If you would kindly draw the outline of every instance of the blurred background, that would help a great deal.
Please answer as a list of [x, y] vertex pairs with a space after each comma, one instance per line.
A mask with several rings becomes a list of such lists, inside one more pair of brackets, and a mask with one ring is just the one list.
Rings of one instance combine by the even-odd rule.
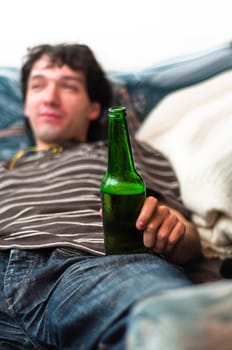
[[37, 1], [29, 0], [8, 0], [1, 3], [0, 40], [0, 66], [20, 66], [27, 47], [46, 42], [54, 43], [67, 41], [84, 43], [90, 45], [105, 69], [112, 70], [133, 70], [140, 69], [180, 56], [196, 53], [219, 46], [232, 39], [231, 0], [96, 0], [41, 0]]

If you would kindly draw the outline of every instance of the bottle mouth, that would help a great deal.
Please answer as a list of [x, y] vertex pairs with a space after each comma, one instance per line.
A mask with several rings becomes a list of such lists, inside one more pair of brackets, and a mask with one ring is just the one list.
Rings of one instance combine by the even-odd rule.
[[108, 113], [113, 113], [122, 112], [126, 111], [126, 108], [123, 106], [114, 106], [110, 107], [108, 111], [110, 112]]

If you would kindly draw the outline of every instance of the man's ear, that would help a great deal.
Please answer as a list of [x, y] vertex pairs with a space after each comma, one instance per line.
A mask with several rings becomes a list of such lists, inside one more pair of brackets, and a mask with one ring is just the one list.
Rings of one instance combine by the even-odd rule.
[[100, 116], [101, 110], [101, 106], [99, 102], [92, 102], [91, 105], [91, 109], [88, 117], [90, 118], [88, 119], [92, 121], [95, 120]]

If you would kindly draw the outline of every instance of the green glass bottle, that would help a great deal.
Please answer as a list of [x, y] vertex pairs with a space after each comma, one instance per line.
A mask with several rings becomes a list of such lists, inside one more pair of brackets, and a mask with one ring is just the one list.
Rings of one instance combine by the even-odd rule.
[[143, 244], [143, 232], [136, 229], [136, 221], [145, 199], [145, 195], [146, 191], [145, 184], [142, 178], [135, 169], [128, 129], [126, 117], [126, 108], [119, 106], [109, 108], [109, 131], [108, 166], [107, 170], [103, 178], [100, 189], [101, 192], [104, 230], [105, 252], [107, 255], [114, 254], [144, 253], [146, 249]]

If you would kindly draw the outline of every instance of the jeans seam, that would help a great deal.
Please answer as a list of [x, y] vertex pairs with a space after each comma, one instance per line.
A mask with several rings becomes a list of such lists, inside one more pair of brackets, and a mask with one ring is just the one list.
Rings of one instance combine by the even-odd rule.
[[[15, 301], [12, 295], [7, 298], [6, 297], [6, 302], [10, 317], [15, 321], [20, 328], [24, 335], [25, 335], [26, 339], [28, 339], [35, 349], [40, 350], [44, 350], [46, 349], [42, 347], [33, 340], [27, 333], [22, 322], [21, 322], [20, 318], [17, 317], [15, 312], [14, 307], [20, 299], [21, 295], [20, 289], [21, 291], [27, 283], [27, 277], [30, 273], [32, 269], [33, 264], [35, 263], [34, 259], [30, 259], [29, 261], [28, 259], [28, 267], [21, 281], [20, 286], [20, 287], [15, 295]], [[6, 277], [4, 283], [4, 285], [8, 284], [10, 278]]]

